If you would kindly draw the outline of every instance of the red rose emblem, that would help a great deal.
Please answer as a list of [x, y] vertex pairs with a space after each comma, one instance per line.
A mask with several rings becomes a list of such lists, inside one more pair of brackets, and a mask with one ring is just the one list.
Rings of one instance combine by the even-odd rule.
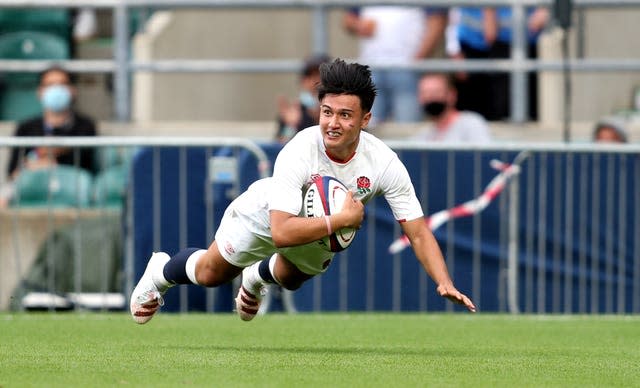
[[370, 182], [369, 178], [365, 176], [362, 176], [357, 179], [357, 185], [358, 189], [369, 189], [370, 187]]

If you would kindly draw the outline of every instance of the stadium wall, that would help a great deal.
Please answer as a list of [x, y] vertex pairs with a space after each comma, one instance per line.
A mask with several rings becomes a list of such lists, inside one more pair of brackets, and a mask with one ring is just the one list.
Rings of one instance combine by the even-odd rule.
[[[281, 59], [302, 58], [312, 53], [311, 11], [302, 9], [216, 10], [179, 10], [157, 13], [150, 19], [147, 32], [136, 37], [132, 53], [139, 59], [173, 59], [178, 58], [201, 59]], [[134, 104], [133, 115], [136, 120], [266, 120], [274, 116], [276, 95], [296, 96], [297, 74], [183, 74], [137, 73], [134, 77]], [[583, 45], [579, 47], [576, 32], [572, 30], [570, 47], [573, 55], [588, 58], [638, 58], [640, 54], [640, 42], [627, 38], [640, 30], [636, 21], [640, 16], [640, 8], [584, 8], [580, 17], [584, 22]], [[572, 75], [573, 92], [572, 117], [578, 121], [589, 121], [631, 108], [633, 89], [640, 85], [640, 75], [636, 72], [601, 72], [577, 72]], [[556, 125], [562, 121], [562, 80], [560, 72], [546, 72], [541, 78], [539, 93], [540, 120], [546, 125]], [[327, 18], [328, 47], [330, 55], [351, 58], [357, 58], [357, 40], [345, 33], [341, 25], [342, 9], [331, 8]], [[560, 39], [557, 31], [550, 30], [541, 40], [540, 59], [560, 60]]]

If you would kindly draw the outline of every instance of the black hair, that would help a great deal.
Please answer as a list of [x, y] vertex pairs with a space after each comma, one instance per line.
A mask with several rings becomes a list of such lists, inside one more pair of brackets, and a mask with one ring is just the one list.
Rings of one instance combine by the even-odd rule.
[[40, 72], [38, 75], [38, 84], [41, 85], [44, 77], [47, 74], [55, 71], [63, 73], [67, 76], [68, 79], [70, 84], [74, 84], [75, 83], [75, 79], [74, 75], [62, 67], [58, 65], [53, 65]]
[[320, 71], [321, 81], [318, 90], [318, 96], [319, 100], [323, 99], [325, 95], [330, 94], [343, 95], [343, 94], [359, 96], [361, 107], [364, 112], [370, 112], [377, 94], [377, 90], [372, 80], [369, 66], [356, 63], [348, 63], [337, 57], [333, 62], [320, 64]]

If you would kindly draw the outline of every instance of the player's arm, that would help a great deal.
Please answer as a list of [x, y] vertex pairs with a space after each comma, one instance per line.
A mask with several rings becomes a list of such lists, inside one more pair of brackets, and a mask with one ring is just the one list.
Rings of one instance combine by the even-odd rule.
[[435, 238], [423, 218], [418, 218], [410, 221], [402, 222], [401, 226], [410, 241], [417, 258], [421, 263], [428, 274], [432, 278], [436, 284], [439, 295], [459, 304], [464, 305], [470, 312], [475, 312], [476, 308], [472, 301], [466, 296], [458, 291], [455, 287], [449, 274], [441, 251]]
[[276, 247], [280, 248], [300, 245], [321, 239], [329, 235], [329, 231], [335, 231], [347, 227], [359, 229], [364, 217], [364, 206], [360, 200], [354, 199], [352, 193], [348, 191], [342, 210], [338, 213], [326, 217], [309, 218], [299, 217], [290, 213], [278, 210], [271, 210], [270, 215], [272, 239]]

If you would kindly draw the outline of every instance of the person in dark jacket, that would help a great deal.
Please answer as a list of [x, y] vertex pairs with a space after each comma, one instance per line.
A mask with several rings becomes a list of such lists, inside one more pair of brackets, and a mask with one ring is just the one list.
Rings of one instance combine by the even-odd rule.
[[[73, 101], [76, 94], [76, 90], [72, 82], [71, 74], [59, 67], [52, 67], [43, 71], [39, 77], [38, 97], [42, 104], [43, 112], [41, 116], [31, 118], [19, 123], [13, 136], [94, 136], [98, 135], [94, 120], [78, 112], [73, 109]], [[7, 172], [10, 180], [14, 179], [20, 170], [47, 167], [54, 164], [74, 165], [87, 170], [92, 173], [97, 173], [97, 167], [93, 148], [80, 148], [76, 149], [63, 147], [26, 147], [24, 148], [13, 148], [9, 162]]]

